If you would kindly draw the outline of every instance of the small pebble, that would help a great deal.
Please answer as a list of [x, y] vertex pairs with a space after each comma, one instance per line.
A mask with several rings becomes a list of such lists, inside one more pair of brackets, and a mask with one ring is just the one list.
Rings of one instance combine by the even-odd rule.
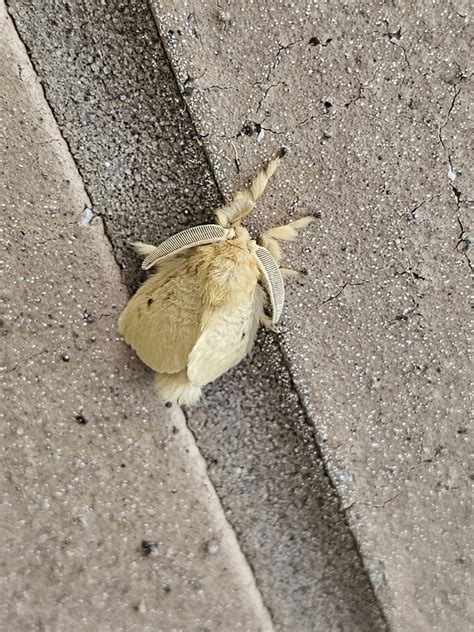
[[144, 555], [148, 557], [148, 556], [152, 556], [156, 555], [158, 547], [158, 543], [154, 541], [142, 540], [141, 544], [141, 548]]
[[221, 8], [218, 12], [217, 16], [220, 21], [226, 26], [230, 25], [231, 19], [231, 14], [228, 10], [222, 9]]
[[87, 310], [83, 310], [82, 317], [83, 322], [86, 324], [89, 324], [95, 321], [91, 313]]
[[146, 607], [144, 602], [142, 601], [141, 601], [137, 604], [136, 609], [139, 613], [144, 614], [146, 611]]
[[88, 423], [88, 419], [82, 414], [76, 414], [74, 417], [75, 421], [80, 425], [85, 425]]
[[207, 551], [209, 554], [214, 556], [219, 554], [220, 552], [220, 547], [219, 543], [215, 540], [212, 540], [207, 543]]

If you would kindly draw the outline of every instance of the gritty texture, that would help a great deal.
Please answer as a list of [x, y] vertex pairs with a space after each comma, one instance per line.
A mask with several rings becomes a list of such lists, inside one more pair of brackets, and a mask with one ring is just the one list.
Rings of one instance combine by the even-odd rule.
[[84, 211], [90, 204], [75, 167], [48, 108], [25, 51], [4, 9], [0, 4], [0, 77], [4, 92], [0, 124], [0, 190], [2, 269], [2, 411], [0, 415], [0, 630], [7, 632], [51, 631], [149, 632], [179, 630], [272, 630], [272, 626], [248, 568], [207, 477], [202, 459], [178, 409], [165, 407], [153, 393], [152, 377], [116, 336], [116, 317], [127, 296], [99, 219], [84, 227], [79, 224]]
[[[236, 368], [223, 377], [216, 386], [208, 387], [203, 405], [188, 418], [201, 450], [208, 463], [208, 471], [254, 573], [277, 629], [310, 632], [314, 630], [345, 630], [365, 632], [385, 629], [369, 584], [363, 573], [353, 540], [323, 467], [315, 441], [314, 430], [308, 423], [286, 368], [278, 361], [279, 349], [272, 336], [262, 332], [253, 353]], [[245, 397], [235, 397], [236, 387], [243, 389]]]
[[[289, 148], [287, 164], [249, 224], [257, 229], [313, 212], [322, 215], [309, 238], [289, 251], [288, 264], [310, 272], [303, 285], [290, 290], [279, 342], [316, 433], [328, 469], [342, 499], [374, 585], [394, 630], [463, 631], [473, 629], [471, 545], [472, 541], [471, 489], [473, 474], [469, 448], [472, 369], [468, 359], [470, 275], [472, 271], [470, 220], [474, 182], [468, 137], [472, 136], [471, 27], [468, 2], [420, 2], [368, 3], [282, 1], [271, 3], [236, 2], [216, 7], [213, 3], [166, 1], [152, 3], [160, 29], [187, 103], [223, 191], [227, 195], [281, 144]], [[185, 89], [191, 77], [194, 89]]]
[[[9, 3], [14, 19], [45, 87], [45, 93], [82, 174], [93, 201], [93, 210], [102, 214], [118, 260], [127, 267], [125, 278], [132, 287], [137, 283], [138, 261], [124, 245], [129, 238], [155, 243], [181, 228], [209, 220], [220, 196], [204, 160], [204, 155], [161, 47], [153, 19], [144, 2], [90, 2], [80, 4], [16, 0]], [[188, 421], [207, 460], [210, 476], [234, 527], [277, 629], [310, 632], [315, 629], [365, 631], [385, 629], [370, 585], [363, 569], [351, 534], [324, 471], [315, 442], [273, 335], [263, 334], [252, 358], [207, 389], [204, 407], [189, 414]], [[289, 305], [304, 289], [297, 281], [289, 299]], [[126, 172], [131, 164], [142, 180], [138, 181]], [[182, 89], [192, 94], [192, 80]]]
[[38, 73], [45, 82], [46, 95], [54, 110], [55, 117], [78, 165], [93, 206], [92, 211], [103, 218], [125, 281], [135, 288], [139, 279], [139, 259], [133, 255], [130, 243], [138, 239], [148, 243], [156, 243], [191, 224], [211, 219], [211, 209], [221, 200], [206, 166], [203, 151], [180, 96], [166, 58], [151, 14], [145, 2], [140, 0], [113, 2], [38, 2], [27, 0], [14, 1], [8, 3]]

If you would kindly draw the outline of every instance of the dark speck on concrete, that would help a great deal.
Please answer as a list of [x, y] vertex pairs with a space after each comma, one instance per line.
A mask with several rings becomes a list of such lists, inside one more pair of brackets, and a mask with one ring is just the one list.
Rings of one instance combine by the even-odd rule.
[[255, 133], [259, 134], [261, 130], [262, 129], [260, 124], [253, 121], [246, 121], [242, 127], [240, 134], [248, 136], [252, 136]]
[[324, 47], [328, 45], [332, 40], [332, 38], [327, 38], [325, 42], [323, 43], [318, 37], [314, 36], [313, 38], [312, 36], [308, 42], [309, 45], [314, 46], [322, 45]]
[[81, 413], [74, 415], [74, 419], [78, 425], [86, 425], [88, 422], [89, 421], [87, 417], [86, 417]]
[[399, 40], [401, 39], [401, 26], [397, 31], [389, 33], [388, 35], [390, 39], [394, 39]]
[[155, 555], [157, 551], [158, 547], [158, 543], [156, 541], [142, 540], [141, 545], [141, 549], [143, 553], [146, 557]]
[[196, 90], [197, 90], [198, 86], [197, 82], [192, 78], [188, 77], [185, 82], [184, 81], [183, 87], [185, 94], [191, 94]]
[[86, 309], [82, 311], [82, 319], [84, 323], [89, 324], [95, 321], [91, 313]]

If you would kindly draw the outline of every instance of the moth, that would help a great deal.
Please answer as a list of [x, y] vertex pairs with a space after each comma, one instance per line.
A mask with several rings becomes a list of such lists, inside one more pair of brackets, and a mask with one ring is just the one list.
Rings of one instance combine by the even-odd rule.
[[261, 196], [285, 153], [282, 148], [275, 158], [257, 173], [249, 188], [237, 192], [229, 203], [215, 210], [215, 224], [196, 226], [177, 233], [156, 246], [138, 242], [133, 245], [144, 260], [141, 268], [155, 272], [138, 290], [126, 306], [119, 319], [118, 325], [120, 333], [142, 361], [156, 372], [156, 386], [163, 399], [192, 407], [200, 400], [203, 387], [216, 379], [243, 359], [253, 346], [259, 324], [274, 329], [282, 313], [284, 302], [284, 279], [299, 276], [299, 272], [278, 266], [283, 257], [280, 241], [295, 241], [299, 230], [307, 227], [313, 218], [308, 216], [264, 232], [254, 240], [240, 222], [250, 214], [256, 202]]

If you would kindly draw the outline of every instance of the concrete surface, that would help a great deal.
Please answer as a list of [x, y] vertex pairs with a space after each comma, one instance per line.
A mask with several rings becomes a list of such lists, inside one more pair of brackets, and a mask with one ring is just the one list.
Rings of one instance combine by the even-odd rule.
[[[277, 629], [365, 630], [384, 629], [370, 585], [362, 571], [357, 546], [393, 630], [469, 630], [473, 622], [467, 599], [470, 591], [468, 461], [467, 275], [470, 271], [467, 202], [472, 199], [466, 138], [468, 121], [467, 2], [433, 6], [421, 2], [386, 5], [330, 3], [234, 3], [228, 5], [167, 1], [154, 4], [157, 21], [193, 121], [185, 110], [145, 2], [135, 1], [73, 4], [16, 0], [9, 3], [62, 130], [84, 178], [94, 206], [106, 219], [106, 229], [130, 287], [139, 280], [125, 243], [127, 239], [159, 240], [180, 227], [208, 220], [220, 194], [199, 144], [203, 143], [220, 186], [226, 195], [282, 143], [289, 147], [289, 159], [251, 223], [254, 228], [318, 210], [322, 218], [304, 244], [290, 249], [290, 262], [310, 271], [310, 276], [290, 289], [280, 339], [263, 334], [252, 357], [208, 389], [206, 402], [188, 420]], [[324, 468], [329, 471], [347, 512], [341, 513]], [[357, 537], [355, 546], [345, 516]]]
[[313, 423], [324, 460], [341, 497], [380, 601], [394, 630], [473, 630], [471, 545], [472, 541], [470, 434], [469, 356], [470, 222], [474, 180], [467, 139], [472, 123], [468, 106], [472, 98], [469, 3], [465, 2], [436, 3], [244, 2], [221, 4], [165, 0], [153, 3], [158, 24], [182, 90], [221, 187], [226, 195], [280, 144], [289, 147], [288, 164], [250, 223], [257, 229], [318, 210], [322, 217], [311, 238], [290, 250], [289, 263], [310, 270], [306, 282], [289, 293], [280, 342], [307, 414]]
[[3, 262], [2, 289], [2, 381], [0, 506], [0, 629], [4, 632], [146, 631], [273, 630], [250, 571], [205, 472], [205, 466], [179, 409], [168, 409], [153, 395], [152, 378], [117, 337], [116, 316], [128, 297], [99, 218], [86, 227], [80, 224], [90, 203], [81, 180], [4, 5], [0, 4], [1, 155], [0, 170], [2, 186], [0, 197]]
[[[177, 86], [174, 82], [151, 14], [143, 2], [69, 4], [21, 1], [9, 3], [15, 22], [27, 46], [57, 120], [75, 158], [93, 201], [93, 210], [103, 213], [117, 259], [126, 265], [124, 278], [132, 287], [136, 282], [139, 262], [124, 245], [128, 238], [156, 241], [187, 224], [201, 223], [210, 218], [219, 194]], [[264, 335], [252, 358], [209, 389], [205, 405], [187, 418], [208, 465], [209, 474], [255, 575], [258, 586], [277, 629], [366, 631], [386, 629], [362, 566], [357, 549], [319, 458], [312, 429], [308, 424], [274, 338]], [[133, 165], [141, 180], [127, 176], [128, 165]]]

